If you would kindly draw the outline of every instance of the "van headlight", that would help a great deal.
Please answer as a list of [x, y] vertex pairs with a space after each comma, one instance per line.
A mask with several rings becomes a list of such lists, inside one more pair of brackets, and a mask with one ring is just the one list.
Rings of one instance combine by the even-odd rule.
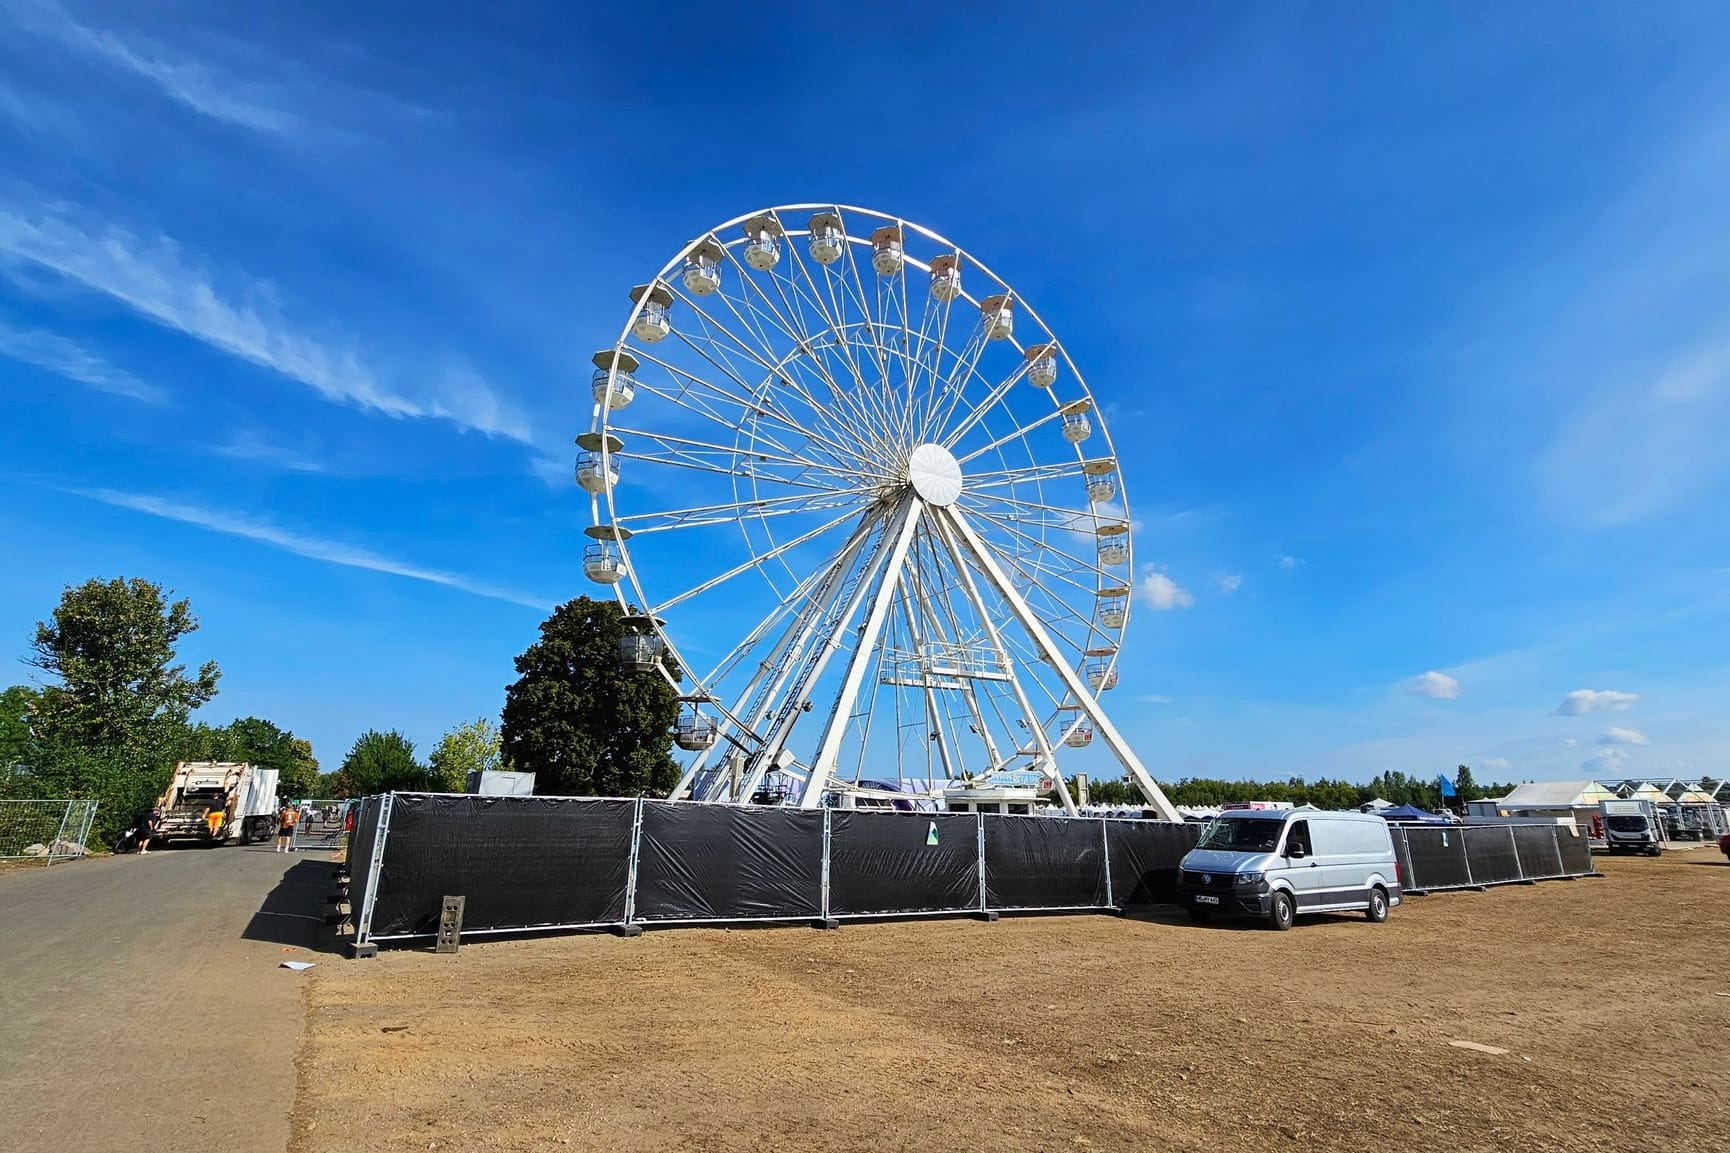
[[1265, 872], [1259, 871], [1252, 872], [1242, 872], [1235, 874], [1235, 883], [1241, 886], [1254, 885], [1263, 882], [1265, 878]]

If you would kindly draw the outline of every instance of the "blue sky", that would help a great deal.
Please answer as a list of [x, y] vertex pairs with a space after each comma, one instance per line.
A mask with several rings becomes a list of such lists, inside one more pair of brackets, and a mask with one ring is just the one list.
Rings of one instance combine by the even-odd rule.
[[399, 727], [427, 747], [445, 727], [496, 709], [546, 605], [590, 590], [579, 569], [586, 504], [568, 480], [571, 436], [587, 425], [587, 357], [619, 331], [629, 286], [651, 276], [686, 239], [751, 208], [816, 200], [875, 206], [933, 227], [982, 257], [1042, 312], [1108, 407], [1146, 565], [1113, 712], [1156, 776], [1429, 773], [1467, 760], [1483, 779], [1730, 770], [1730, 453], [1730, 75], [1721, 64], [1730, 18], [1723, 5], [1055, 6], [1000, 10], [567, 6], [96, 4], [0, 0], [0, 637], [19, 656], [63, 584], [94, 575], [147, 575], [190, 597], [204, 624], [185, 655], [221, 661], [224, 690], [204, 716], [265, 715], [309, 738], [330, 768], [364, 727]]

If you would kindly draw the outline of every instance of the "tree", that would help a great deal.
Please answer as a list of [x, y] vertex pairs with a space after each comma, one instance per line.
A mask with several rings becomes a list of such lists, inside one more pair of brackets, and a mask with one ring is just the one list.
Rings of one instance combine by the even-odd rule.
[[503, 768], [499, 728], [482, 716], [469, 723], [460, 725], [445, 733], [429, 757], [430, 772], [433, 788], [447, 792], [464, 792], [468, 773], [497, 771]]
[[429, 781], [426, 767], [417, 760], [413, 743], [398, 731], [382, 732], [371, 730], [357, 738], [337, 775], [338, 796], [368, 795], [396, 790], [413, 791], [427, 788]]
[[230, 754], [227, 759], [251, 762], [255, 765], [278, 771], [278, 794], [285, 799], [301, 799], [315, 796], [320, 776], [319, 765], [309, 742], [267, 720], [256, 717], [244, 717], [231, 722], [224, 731], [227, 735]]
[[1461, 763], [1457, 768], [1454, 780], [1454, 786], [1458, 800], [1462, 803], [1481, 799], [1484, 795], [1483, 790], [1476, 784], [1469, 766]]
[[0, 693], [0, 770], [7, 770], [28, 763], [34, 747], [30, 725], [32, 712], [40, 695], [28, 686], [11, 686]]
[[507, 688], [501, 728], [502, 755], [518, 770], [536, 773], [535, 791], [545, 794], [629, 796], [670, 791], [680, 773], [671, 753], [671, 731], [680, 708], [675, 691], [659, 673], [635, 673], [621, 665], [618, 643], [625, 630], [619, 605], [583, 597], [561, 604], [540, 627], [540, 638], [514, 662], [519, 679]]
[[92, 579], [75, 588], [67, 585], [50, 622], [37, 622], [29, 663], [59, 681], [41, 690], [38, 732], [49, 741], [90, 749], [142, 751], [161, 722], [180, 721], [216, 695], [219, 669], [209, 660], [190, 678], [183, 664], [174, 664], [180, 639], [200, 627], [186, 600], [168, 601], [160, 585], [140, 579]]

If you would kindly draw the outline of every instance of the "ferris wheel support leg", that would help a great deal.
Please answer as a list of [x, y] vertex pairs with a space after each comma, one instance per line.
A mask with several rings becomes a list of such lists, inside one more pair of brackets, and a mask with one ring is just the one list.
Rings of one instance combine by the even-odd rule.
[[[1058, 779], [1058, 796], [1068, 816], [1078, 816], [1074, 799], [1063, 781], [1054, 750], [1044, 730], [1041, 718], [1036, 714], [1015, 670], [1010, 654], [980, 595], [970, 569], [953, 538], [953, 531], [971, 535], [969, 530], [952, 507], [936, 518], [939, 537], [950, 554], [965, 591], [979, 616], [989, 640], [1008, 673], [1010, 686], [1018, 707], [1022, 711], [1042, 764], [1047, 766]], [[965, 546], [972, 553], [979, 545], [975, 537]], [[1001, 573], [997, 572], [995, 579], [1001, 583]]]
[[[820, 804], [824, 787], [838, 771], [839, 748], [856, 698], [896, 594], [901, 574], [924, 507], [924, 501], [909, 496], [903, 503], [886, 531], [893, 534], [893, 546], [881, 570], [881, 577], [855, 644], [839, 691], [816, 753], [800, 799], [800, 808], [815, 808]], [[837, 644], [851, 613], [838, 622], [837, 632], [830, 640], [831, 652]]]
[[[1097, 730], [1109, 749], [1135, 782], [1146, 800], [1168, 821], [1181, 821], [1181, 816], [1124, 740], [1088, 688], [1064, 659], [1037, 618], [998, 566], [990, 551], [958, 509], [948, 508], [943, 518], [951, 524], [987, 579], [993, 584], [1037, 648]], [[1067, 799], [1068, 788], [1060, 788], [1060, 794]]]

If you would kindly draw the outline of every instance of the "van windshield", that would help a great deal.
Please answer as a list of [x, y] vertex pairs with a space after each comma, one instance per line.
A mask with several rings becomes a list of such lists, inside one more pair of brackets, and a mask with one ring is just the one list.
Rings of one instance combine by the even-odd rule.
[[1608, 817], [1606, 822], [1609, 829], [1619, 832], [1645, 832], [1648, 828], [1647, 818], [1639, 815], [1614, 815]]
[[1285, 824], [1284, 819], [1217, 819], [1205, 829], [1197, 845], [1201, 849], [1249, 851], [1272, 851], [1277, 844]]

